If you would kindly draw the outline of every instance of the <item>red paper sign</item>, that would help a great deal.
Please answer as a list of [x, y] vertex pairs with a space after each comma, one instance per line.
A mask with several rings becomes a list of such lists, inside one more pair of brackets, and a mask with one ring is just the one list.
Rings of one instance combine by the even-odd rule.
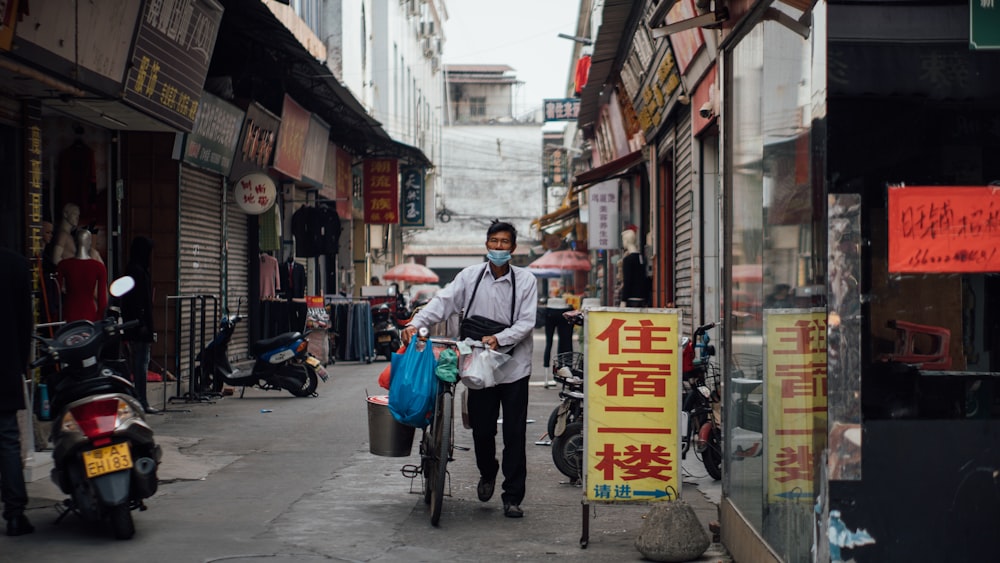
[[273, 167], [287, 176], [296, 180], [301, 179], [303, 158], [311, 114], [294, 101], [291, 97], [285, 94]]
[[983, 273], [1000, 272], [1000, 187], [969, 187], [935, 186], [931, 187], [889, 187], [888, 195], [889, 272], [897, 273]]
[[369, 224], [397, 224], [399, 220], [399, 187], [398, 160], [392, 159], [370, 159], [365, 161], [363, 165], [364, 183], [364, 221]]

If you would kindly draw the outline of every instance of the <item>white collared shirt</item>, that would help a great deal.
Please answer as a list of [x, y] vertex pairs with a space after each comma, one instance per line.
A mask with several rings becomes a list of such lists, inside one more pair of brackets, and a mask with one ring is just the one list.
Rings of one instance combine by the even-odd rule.
[[[495, 280], [487, 263], [473, 265], [462, 270], [452, 283], [438, 293], [413, 319], [410, 324], [416, 327], [429, 327], [459, 313], [467, 306], [477, 282], [483, 276], [467, 316], [479, 315], [511, 326], [496, 334], [499, 350], [514, 346], [507, 352], [512, 358], [501, 366], [494, 375], [497, 383], [509, 383], [530, 376], [533, 350], [533, 334], [537, 310], [537, 282], [535, 276], [523, 268], [511, 266], [508, 273]], [[514, 319], [511, 323], [511, 300], [515, 297]], [[514, 275], [516, 295], [512, 295], [511, 279]]]

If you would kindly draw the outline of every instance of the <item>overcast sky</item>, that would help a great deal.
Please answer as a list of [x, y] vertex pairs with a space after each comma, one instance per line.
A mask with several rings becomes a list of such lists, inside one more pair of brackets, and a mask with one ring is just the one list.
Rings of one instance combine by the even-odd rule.
[[543, 98], [564, 98], [571, 68], [572, 41], [557, 37], [559, 33], [575, 35], [580, 0], [445, 0], [449, 19], [444, 23], [445, 43], [443, 55], [444, 64], [505, 64], [513, 68], [518, 79], [525, 83], [515, 95], [515, 115], [541, 106]]

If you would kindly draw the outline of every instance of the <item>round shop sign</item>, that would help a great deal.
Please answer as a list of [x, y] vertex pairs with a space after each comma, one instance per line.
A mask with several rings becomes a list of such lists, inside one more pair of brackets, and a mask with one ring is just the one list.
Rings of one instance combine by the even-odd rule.
[[233, 195], [236, 203], [246, 214], [259, 215], [269, 210], [275, 203], [277, 193], [276, 184], [267, 174], [260, 172], [245, 174], [233, 186]]

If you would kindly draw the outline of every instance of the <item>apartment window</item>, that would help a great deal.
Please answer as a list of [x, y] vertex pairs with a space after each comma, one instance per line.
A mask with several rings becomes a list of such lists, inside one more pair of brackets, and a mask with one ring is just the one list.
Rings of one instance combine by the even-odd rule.
[[486, 116], [486, 97], [470, 97], [469, 101], [470, 105], [470, 116]]

